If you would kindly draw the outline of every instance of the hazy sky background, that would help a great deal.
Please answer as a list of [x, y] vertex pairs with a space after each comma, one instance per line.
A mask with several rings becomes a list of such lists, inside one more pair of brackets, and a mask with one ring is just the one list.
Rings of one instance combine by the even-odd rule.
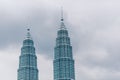
[[20, 50], [22, 46], [22, 41], [25, 39], [26, 35], [26, 29], [30, 27], [31, 29], [31, 34], [33, 39], [35, 43], [36, 51], [38, 59], [39, 79], [40, 80], [53, 80], [53, 58], [55, 43], [55, 39], [57, 36], [57, 30], [59, 29], [60, 25], [60, 10], [62, 4], [64, 11], [65, 24], [68, 30], [70, 35], [73, 48], [73, 51], [75, 62], [76, 80], [120, 80], [120, 1], [118, 0], [0, 0], [0, 76], [1, 74], [0, 79], [5, 80], [17, 80], [17, 72], [20, 53], [21, 52]]

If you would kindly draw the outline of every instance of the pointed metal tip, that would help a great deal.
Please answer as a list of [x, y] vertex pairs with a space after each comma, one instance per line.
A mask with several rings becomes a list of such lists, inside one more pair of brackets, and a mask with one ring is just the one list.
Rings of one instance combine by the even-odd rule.
[[64, 21], [63, 14], [63, 7], [61, 7], [61, 21]]

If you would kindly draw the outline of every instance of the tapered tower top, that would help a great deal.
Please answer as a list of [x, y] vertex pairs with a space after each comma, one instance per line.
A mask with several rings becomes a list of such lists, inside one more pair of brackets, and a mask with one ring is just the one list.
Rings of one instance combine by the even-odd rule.
[[30, 29], [28, 27], [26, 37], [24, 41], [23, 42], [23, 46], [29, 46], [27, 45], [32, 46], [34, 45], [34, 43], [31, 36], [30, 31]]
[[66, 30], [65, 24], [64, 23], [63, 12], [63, 8], [61, 6], [61, 22], [60, 29], [62, 30]]

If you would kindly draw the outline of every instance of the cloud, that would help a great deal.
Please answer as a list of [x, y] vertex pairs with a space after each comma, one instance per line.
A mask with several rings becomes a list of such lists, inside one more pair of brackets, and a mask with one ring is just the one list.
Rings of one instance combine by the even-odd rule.
[[[69, 32], [69, 36], [70, 36], [73, 48], [73, 53], [75, 58], [76, 64], [76, 80], [81, 80], [79, 79], [86, 80], [119, 80], [120, 72], [120, 63], [119, 65], [120, 58], [119, 60], [120, 54], [119, 56], [120, 50], [119, 51], [120, 43], [120, 38], [119, 34], [120, 34], [119, 30], [120, 22], [119, 0], [103, 0], [99, 1], [95, 0], [62, 0], [64, 1], [58, 0], [19, 0], [21, 1], [15, 0], [0, 0], [0, 38], [0, 50], [1, 60], [0, 60], [3, 65], [0, 65], [2, 68], [0, 69], [4, 69], [4, 66], [8, 66], [9, 64], [11, 67], [6, 70], [10, 70], [16, 71], [17, 68], [13, 67], [16, 68], [13, 70], [12, 66], [13, 62], [17, 65], [18, 63], [13, 61], [17, 59], [18, 53], [20, 53], [20, 49], [22, 45], [22, 41], [25, 39], [26, 33], [26, 29], [30, 27], [31, 29], [31, 34], [33, 39], [35, 43], [36, 51], [38, 54], [39, 59], [38, 63], [40, 68], [40, 79], [47, 80], [50, 78], [52, 79], [53, 74], [52, 69], [52, 63], [54, 51], [55, 43], [55, 39], [57, 36], [57, 31], [60, 26], [60, 8], [62, 4], [64, 8], [64, 12], [65, 24]], [[48, 72], [44, 73], [45, 68], [43, 67], [47, 65], [49, 65]], [[13, 80], [17, 79], [15, 73], [14, 73], [13, 78], [10, 78]], [[18, 50], [16, 51], [10, 51], [7, 49], [14, 50]], [[11, 62], [9, 62], [10, 64], [7, 63], [6, 59]], [[1, 77], [5, 80], [8, 78]], [[7, 57], [4, 59], [3, 55]], [[9, 46], [13, 46], [10, 49]], [[11, 57], [10, 57], [6, 55], [11, 55]], [[12, 54], [12, 53], [16, 53], [17, 54]], [[12, 72], [12, 71], [9, 71], [9, 73]], [[3, 73], [1, 72], [0, 72], [1, 75]], [[9, 52], [4, 52], [7, 51]]]

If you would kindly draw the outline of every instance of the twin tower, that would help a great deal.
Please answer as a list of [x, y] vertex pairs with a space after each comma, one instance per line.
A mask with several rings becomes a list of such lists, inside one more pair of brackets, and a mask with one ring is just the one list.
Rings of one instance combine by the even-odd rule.
[[[75, 80], [75, 79], [74, 62], [72, 52], [72, 47], [70, 41], [70, 39], [68, 35], [68, 32], [64, 24], [64, 20], [62, 17], [61, 21], [61, 25], [60, 28], [57, 33], [56, 44], [55, 48], [54, 49], [54, 58], [53, 62], [54, 68], [54, 80]], [[29, 29], [28, 28], [27, 36], [25, 40], [23, 41], [23, 45], [21, 49], [21, 54], [19, 58], [19, 64], [18, 75], [18, 79], [16, 80], [39, 80], [38, 78], [38, 74], [39, 72], [37, 66], [37, 59], [35, 51], [34, 43], [32, 39], [29, 31], [31, 30]]]

